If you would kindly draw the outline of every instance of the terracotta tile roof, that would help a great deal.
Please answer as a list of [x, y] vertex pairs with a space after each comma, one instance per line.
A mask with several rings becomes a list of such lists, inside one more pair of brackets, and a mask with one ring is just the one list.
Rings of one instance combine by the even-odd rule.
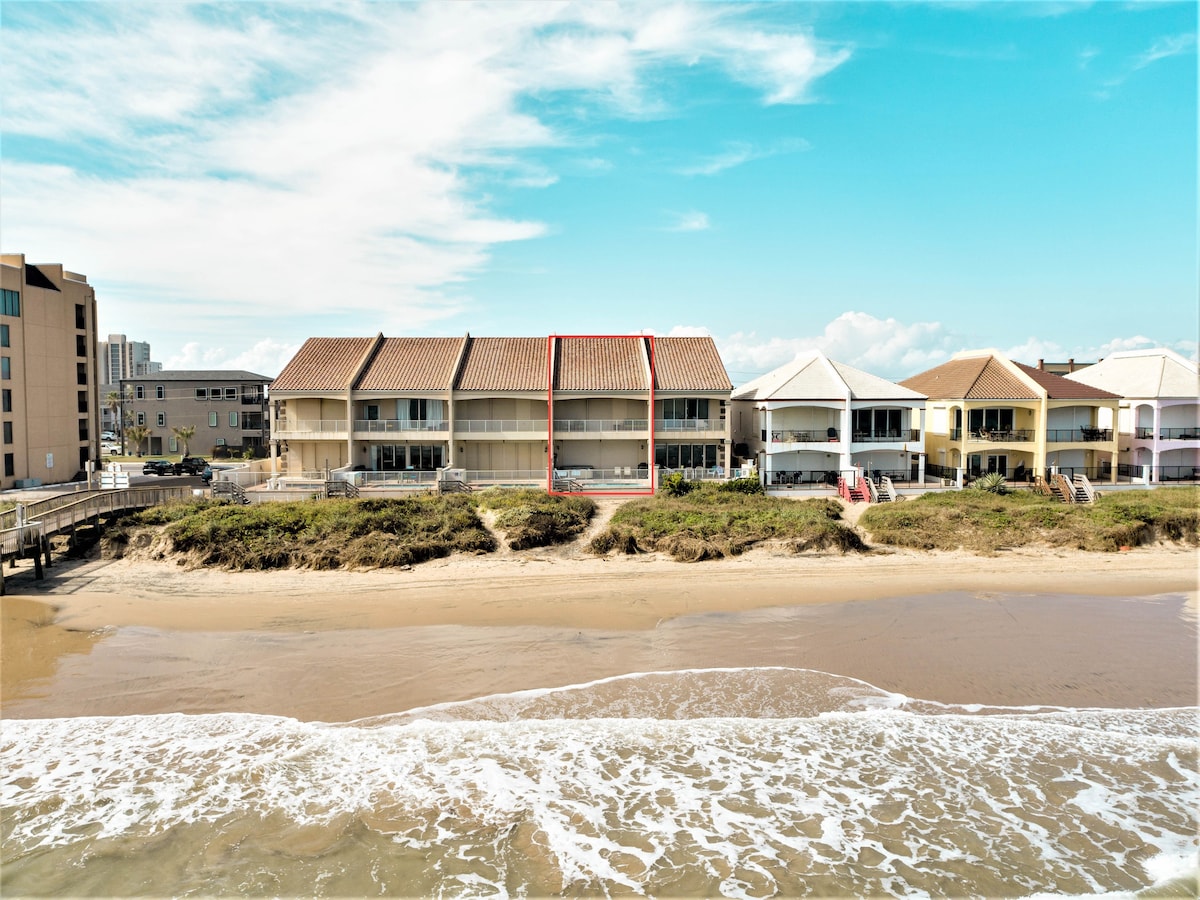
[[562, 391], [632, 391], [649, 389], [648, 376], [643, 357], [644, 339], [637, 337], [606, 337], [602, 338], [558, 338], [555, 365], [554, 389]]
[[271, 391], [326, 391], [346, 389], [364, 355], [373, 342], [374, 338], [309, 338], [271, 384]]
[[399, 337], [384, 340], [355, 386], [355, 390], [450, 391], [456, 363], [465, 338]]
[[457, 380], [456, 389], [467, 391], [545, 391], [547, 387], [548, 343], [546, 338], [470, 338], [465, 357]]
[[954, 359], [900, 382], [902, 386], [923, 394], [932, 399], [1001, 399], [1024, 400], [1038, 399], [1038, 395], [1026, 384], [991, 355]]
[[1014, 363], [1026, 374], [1047, 390], [1048, 398], [1053, 400], [1074, 399], [1118, 399], [1119, 395], [1072, 379], [1049, 373], [1021, 363]]
[[733, 388], [712, 337], [664, 337], [654, 339], [654, 369], [656, 389], [668, 391], [686, 390], [705, 391], [728, 391]]

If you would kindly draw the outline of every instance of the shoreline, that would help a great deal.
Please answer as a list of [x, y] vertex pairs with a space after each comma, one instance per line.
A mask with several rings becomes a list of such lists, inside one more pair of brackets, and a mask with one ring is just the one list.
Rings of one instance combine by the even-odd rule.
[[1197, 556], [1191, 549], [1160, 547], [1130, 553], [1014, 552], [985, 557], [957, 552], [794, 556], [761, 548], [737, 559], [684, 565], [661, 557], [573, 558], [570, 549], [439, 560], [406, 570], [243, 573], [186, 569], [172, 563], [119, 560], [64, 564], [45, 581], [21, 580], [22, 594], [4, 597], [3, 718], [244, 712], [340, 723], [507, 691], [560, 687], [633, 672], [771, 666], [815, 669], [864, 680], [884, 690], [942, 703], [1123, 708], [1197, 706]]

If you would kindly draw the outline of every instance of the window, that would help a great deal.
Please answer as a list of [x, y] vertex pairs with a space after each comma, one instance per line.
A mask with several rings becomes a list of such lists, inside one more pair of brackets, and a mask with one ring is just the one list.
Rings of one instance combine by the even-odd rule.
[[166, 416], [164, 412], [157, 412], [156, 423], [158, 427], [165, 427], [166, 423]]
[[208, 399], [208, 392], [206, 388], [196, 388], [195, 391], [195, 399], [199, 401], [204, 401]]
[[79, 441], [87, 441], [89, 437], [89, 432], [88, 421], [85, 419], [81, 419], [78, 424], [79, 430]]
[[146, 422], [145, 416], [144, 412], [140, 411], [136, 413], [136, 425], [140, 426], [144, 426]]
[[695, 420], [708, 418], [708, 398], [672, 398], [663, 400], [663, 419], [668, 420]]
[[209, 413], [209, 427], [216, 427], [218, 423], [218, 413], [214, 411]]
[[81, 447], [79, 451], [79, 467], [82, 471], [86, 469], [90, 456], [89, 448], [85, 447]]
[[656, 465], [667, 468], [714, 468], [720, 459], [718, 444], [662, 444], [655, 444], [655, 459]]
[[2, 398], [2, 407], [0, 407], [0, 411], [7, 412], [12, 412], [12, 389], [3, 389], [0, 393], [0, 398]]
[[228, 415], [228, 422], [230, 427], [235, 429], [239, 427], [239, 413], [236, 411], [231, 411]]
[[443, 447], [439, 445], [413, 445], [408, 447], [408, 468], [424, 471], [431, 471], [443, 466]]
[[156, 385], [155, 390], [157, 400], [165, 400], [165, 387], [162, 385]]
[[171, 436], [168, 440], [168, 449], [170, 453], [178, 452], [178, 442], [176, 436]]
[[85, 386], [88, 382], [87, 362], [77, 363], [77, 383]]
[[1014, 430], [1015, 410], [1011, 408], [988, 408], [986, 409], [973, 409], [968, 411], [968, 427], [972, 433], [1000, 431], [1010, 432]]
[[233, 387], [226, 387], [224, 390], [224, 400], [237, 400], [238, 394], [237, 388]]
[[85, 335], [76, 335], [76, 355], [79, 357], [85, 357], [88, 355], [87, 346], [87, 340]]
[[13, 290], [3, 289], [0, 301], [0, 314], [18, 317], [21, 315], [20, 310], [20, 296], [19, 292]]
[[220, 437], [215, 439], [215, 446], [226, 446], [226, 439]]
[[77, 400], [78, 412], [83, 413], [87, 413], [89, 409], [89, 397], [87, 391], [79, 391], [77, 395]]
[[8, 380], [12, 378], [11, 371], [11, 361], [10, 357], [4, 356], [0, 358], [0, 379]]
[[75, 320], [76, 328], [81, 329], [86, 329], [86, 313], [84, 305], [80, 304], [75, 304]]
[[135, 388], [135, 399], [140, 400], [145, 399], [145, 390], [143, 385], [137, 385]]
[[852, 428], [856, 439], [871, 437], [899, 437], [901, 426], [901, 409], [859, 409], [853, 411]]
[[15, 456], [11, 453], [6, 453], [4, 456], [4, 475], [7, 477], [11, 477], [15, 475]]
[[3, 444], [13, 444], [13, 422], [9, 421], [5, 421], [3, 424]]
[[10, 326], [7, 324], [0, 324], [0, 346], [5, 347], [10, 347]]

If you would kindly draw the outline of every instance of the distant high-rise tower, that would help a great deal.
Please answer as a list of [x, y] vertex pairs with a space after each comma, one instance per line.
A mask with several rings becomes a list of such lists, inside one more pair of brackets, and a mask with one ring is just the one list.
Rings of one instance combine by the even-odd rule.
[[99, 357], [102, 370], [102, 384], [107, 385], [118, 385], [123, 379], [160, 372], [163, 365], [150, 359], [151, 350], [149, 342], [129, 341], [125, 334], [109, 334], [107, 341], [99, 341]]

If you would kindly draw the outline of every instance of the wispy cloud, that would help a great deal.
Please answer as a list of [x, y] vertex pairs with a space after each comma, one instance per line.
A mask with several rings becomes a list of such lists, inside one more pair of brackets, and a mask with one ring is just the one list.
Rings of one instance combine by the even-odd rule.
[[1197, 45], [1197, 37], [1195, 33], [1185, 33], [1162, 38], [1154, 42], [1148, 49], [1129, 60], [1120, 72], [1102, 82], [1101, 86], [1094, 94], [1100, 99], [1109, 99], [1113, 89], [1120, 86], [1136, 73], [1149, 67], [1162, 60], [1190, 53], [1195, 53]]
[[771, 144], [767, 146], [756, 146], [748, 142], [736, 141], [728, 143], [722, 152], [694, 164], [682, 167], [677, 170], [678, 174], [689, 176], [712, 176], [729, 169], [754, 161], [779, 155], [806, 151], [811, 149], [811, 144], [805, 139], [797, 138]]
[[710, 226], [709, 217], [704, 212], [692, 211], [672, 213], [676, 220], [671, 224], [664, 226], [663, 230], [673, 232], [692, 232], [708, 230]]

